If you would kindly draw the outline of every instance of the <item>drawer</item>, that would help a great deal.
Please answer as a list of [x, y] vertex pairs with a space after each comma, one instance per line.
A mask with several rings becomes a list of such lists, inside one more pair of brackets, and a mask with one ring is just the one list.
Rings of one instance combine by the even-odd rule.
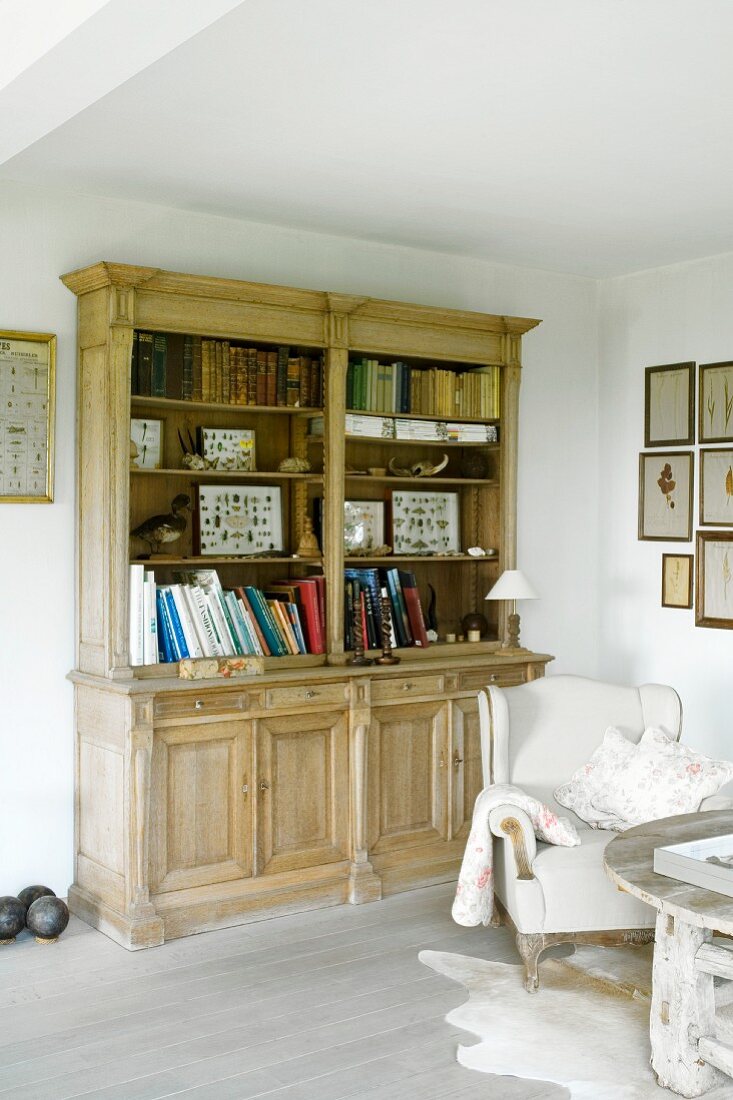
[[460, 676], [460, 686], [462, 690], [474, 689], [479, 690], [488, 686], [510, 687], [525, 683], [527, 679], [527, 668], [524, 664], [495, 669], [473, 669], [462, 672]]
[[154, 719], [205, 717], [212, 715], [217, 716], [240, 713], [247, 710], [249, 701], [246, 692], [207, 692], [203, 691], [156, 697], [154, 703]]
[[305, 705], [314, 707], [344, 704], [348, 701], [348, 685], [344, 683], [311, 685], [303, 684], [297, 686], [268, 689], [265, 693], [265, 705], [269, 708], [288, 708]]
[[431, 695], [443, 695], [445, 691], [445, 678], [443, 674], [404, 676], [397, 679], [379, 680], [373, 680], [371, 684], [371, 702], [378, 703], [400, 700], [414, 696]]

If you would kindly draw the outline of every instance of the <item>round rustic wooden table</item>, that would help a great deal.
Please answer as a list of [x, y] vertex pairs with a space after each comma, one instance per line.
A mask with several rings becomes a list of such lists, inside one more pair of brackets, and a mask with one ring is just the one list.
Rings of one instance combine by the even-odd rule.
[[653, 872], [654, 848], [733, 833], [733, 811], [725, 810], [672, 817], [635, 827], [614, 838], [605, 849], [605, 871], [618, 887], [657, 909], [650, 1023], [651, 1063], [660, 1085], [687, 1097], [699, 1096], [733, 1076], [733, 1047], [715, 1039], [714, 975], [733, 979], [733, 950], [710, 943], [714, 932], [733, 936], [733, 899]]

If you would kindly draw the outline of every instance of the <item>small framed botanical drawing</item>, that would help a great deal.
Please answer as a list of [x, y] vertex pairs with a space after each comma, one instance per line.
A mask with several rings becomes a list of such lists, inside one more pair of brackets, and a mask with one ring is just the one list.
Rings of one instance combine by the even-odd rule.
[[0, 331], [0, 502], [19, 503], [49, 503], [53, 501], [53, 449], [56, 336], [51, 334], [10, 331]]
[[202, 556], [261, 556], [276, 555], [283, 550], [281, 493], [279, 486], [217, 485], [200, 485], [198, 489], [198, 536], [199, 551]]
[[693, 579], [693, 568], [694, 556], [685, 554], [662, 554], [662, 607], [688, 609], [692, 607]]
[[686, 445], [694, 443], [695, 362], [680, 363], [646, 368], [645, 377], [645, 447]]
[[162, 467], [163, 422], [157, 419], [141, 418], [132, 418], [130, 422], [130, 464], [133, 469], [156, 469]]
[[699, 443], [722, 442], [733, 442], [733, 361], [701, 365], [699, 376]]
[[395, 554], [426, 555], [452, 554], [460, 552], [460, 531], [458, 494], [449, 492], [418, 492], [392, 490], [391, 495], [392, 525], [392, 546]]
[[639, 479], [639, 509], [638, 538], [644, 540], [677, 541], [690, 541], [692, 536], [693, 454], [689, 452], [653, 452], [640, 454]]
[[699, 521], [701, 526], [733, 527], [733, 449], [701, 449], [700, 454], [700, 474]]
[[344, 550], [346, 554], [357, 554], [385, 546], [385, 502], [380, 500], [344, 500]]
[[697, 540], [695, 622], [697, 626], [733, 629], [733, 531], [698, 531]]

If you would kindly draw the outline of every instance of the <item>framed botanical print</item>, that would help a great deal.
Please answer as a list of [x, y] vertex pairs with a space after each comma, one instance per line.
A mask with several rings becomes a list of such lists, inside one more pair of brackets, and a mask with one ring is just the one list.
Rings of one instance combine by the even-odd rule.
[[681, 541], [690, 541], [692, 537], [693, 457], [691, 451], [681, 452], [653, 452], [640, 454], [639, 477], [639, 507], [638, 538], [642, 540]]
[[142, 418], [132, 418], [130, 422], [130, 464], [133, 469], [154, 469], [162, 467], [163, 421], [158, 419]]
[[645, 377], [645, 447], [690, 445], [694, 443], [695, 362], [680, 363], [646, 368]]
[[699, 425], [699, 443], [722, 442], [733, 442], [733, 362], [723, 362], [701, 365], [699, 375], [699, 401], [698, 405]]
[[662, 554], [662, 594], [661, 601], [662, 607], [691, 609], [692, 605], [694, 555], [689, 554]]
[[699, 521], [701, 526], [733, 527], [733, 449], [701, 449], [700, 454], [700, 470]]
[[695, 621], [697, 626], [733, 629], [733, 531], [697, 531], [697, 542]]
[[0, 331], [0, 502], [19, 503], [51, 503], [53, 499], [53, 450], [56, 336], [52, 334], [11, 331]]

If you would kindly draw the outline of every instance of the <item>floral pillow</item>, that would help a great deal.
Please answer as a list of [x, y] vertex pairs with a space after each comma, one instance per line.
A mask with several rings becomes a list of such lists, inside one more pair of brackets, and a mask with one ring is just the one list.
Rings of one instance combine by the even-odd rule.
[[650, 728], [643, 735], [636, 750], [625, 757], [607, 779], [602, 789], [594, 793], [594, 806], [597, 811], [618, 817], [630, 826], [670, 816], [696, 812], [704, 798], [715, 795], [721, 787], [733, 778], [733, 762], [711, 759], [672, 739], [660, 729]]
[[571, 810], [581, 819], [595, 828], [620, 830], [626, 827], [625, 822], [617, 815], [609, 810], [601, 809], [598, 801], [606, 787], [611, 783], [614, 775], [637, 750], [637, 745], [630, 741], [616, 728], [610, 726], [606, 731], [602, 742], [592, 755], [589, 761], [575, 772], [569, 782], [557, 788], [553, 793], [557, 803]]

